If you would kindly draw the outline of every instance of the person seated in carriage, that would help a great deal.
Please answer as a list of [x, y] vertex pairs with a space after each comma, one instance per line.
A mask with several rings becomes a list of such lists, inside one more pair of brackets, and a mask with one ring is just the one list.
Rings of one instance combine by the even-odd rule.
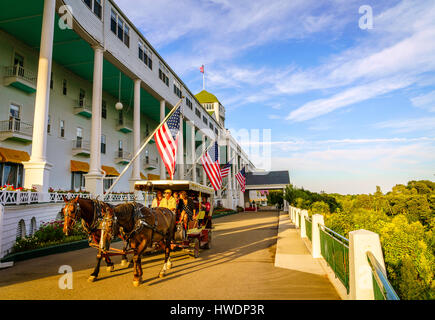
[[159, 207], [167, 208], [174, 212], [176, 212], [177, 207], [176, 200], [172, 196], [172, 192], [170, 189], [166, 189], [163, 194], [164, 196], [164, 197], [161, 201]]
[[160, 206], [160, 202], [162, 201], [163, 197], [162, 193], [159, 189], [156, 193], [156, 198], [153, 199], [152, 203], [151, 208], [155, 208]]
[[180, 215], [180, 219], [178, 221], [184, 222], [183, 223], [185, 230], [187, 230], [189, 225], [189, 222], [194, 220], [196, 216], [196, 211], [193, 200], [189, 198], [186, 191], [181, 191], [180, 194], [180, 198], [177, 209]]

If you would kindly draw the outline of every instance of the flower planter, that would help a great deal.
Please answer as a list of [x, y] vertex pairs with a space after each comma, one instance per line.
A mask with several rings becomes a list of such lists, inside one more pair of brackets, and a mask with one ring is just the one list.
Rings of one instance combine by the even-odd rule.
[[88, 247], [88, 239], [83, 239], [85, 240], [76, 241], [68, 243], [60, 244], [47, 247], [10, 254], [4, 257], [0, 262], [5, 262], [14, 261], [14, 262], [26, 260], [44, 256], [71, 251], [81, 249]]

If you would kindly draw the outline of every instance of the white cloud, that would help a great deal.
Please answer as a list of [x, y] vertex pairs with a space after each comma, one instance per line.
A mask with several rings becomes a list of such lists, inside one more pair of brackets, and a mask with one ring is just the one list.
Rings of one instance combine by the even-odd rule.
[[390, 120], [382, 122], [375, 124], [375, 128], [385, 128], [392, 129], [396, 132], [404, 133], [416, 131], [424, 131], [435, 132], [435, 117], [428, 117], [426, 118], [418, 118], [402, 120], [403, 119], [397, 120]]
[[325, 147], [315, 150], [302, 150], [291, 153], [288, 157], [281, 155], [272, 159], [273, 170], [289, 170], [291, 182], [296, 185], [315, 191], [335, 192], [344, 194], [367, 193], [374, 193], [376, 185], [380, 185], [383, 191], [391, 190], [391, 187], [398, 183], [403, 183], [415, 179], [433, 179], [435, 156], [435, 147], [432, 139], [431, 141], [419, 141], [401, 144], [378, 143], [371, 145], [364, 144], [351, 148]]
[[296, 121], [303, 121], [315, 118], [333, 111], [340, 108], [346, 107], [353, 104], [370, 99], [389, 92], [406, 87], [413, 83], [413, 79], [403, 79], [392, 78], [388, 79], [384, 79], [367, 84], [353, 87], [343, 91], [329, 98], [310, 101], [289, 114], [286, 119]]
[[430, 92], [429, 93], [420, 95], [411, 99], [412, 104], [416, 107], [427, 110], [427, 111], [431, 112], [435, 112], [435, 90]]

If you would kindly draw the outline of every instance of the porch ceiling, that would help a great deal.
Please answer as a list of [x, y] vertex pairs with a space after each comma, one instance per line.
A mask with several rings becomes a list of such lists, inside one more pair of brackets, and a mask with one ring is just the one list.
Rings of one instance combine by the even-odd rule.
[[[12, 0], [2, 0], [0, 3], [0, 28], [4, 31], [38, 51], [39, 51], [42, 25], [43, 0], [24, 0], [20, 1]], [[93, 79], [94, 52], [91, 46], [74, 31], [67, 29], [63, 30], [58, 27], [59, 16], [56, 13], [53, 47], [53, 60], [57, 63], [86, 80], [92, 83]], [[119, 95], [119, 80], [120, 70], [104, 58], [103, 71], [103, 90], [117, 99]], [[160, 102], [156, 99], [143, 88], [141, 88], [141, 112], [154, 121], [160, 122]], [[126, 110], [130, 106], [130, 112], [133, 105], [133, 94], [134, 82], [121, 71], [121, 100]]]

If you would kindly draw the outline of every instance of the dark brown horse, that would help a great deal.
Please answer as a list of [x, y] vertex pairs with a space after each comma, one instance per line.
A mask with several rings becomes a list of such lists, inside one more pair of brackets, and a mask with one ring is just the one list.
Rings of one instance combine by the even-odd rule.
[[139, 286], [142, 281], [142, 277], [143, 273], [141, 263], [141, 256], [147, 248], [156, 243], [161, 243], [165, 251], [165, 259], [163, 267], [159, 274], [159, 277], [165, 277], [166, 270], [170, 269], [172, 264], [170, 260], [171, 242], [173, 240], [176, 222], [176, 215], [170, 210], [166, 208], [157, 208], [151, 209], [144, 207], [138, 208], [128, 203], [112, 208], [108, 207], [103, 213], [102, 236], [101, 246], [110, 242], [110, 238], [116, 236], [118, 232], [124, 235], [134, 253], [133, 259], [134, 265], [134, 273], [133, 286]]
[[[85, 199], [78, 197], [69, 200], [64, 197], [64, 200], [66, 204], [64, 208], [62, 209], [64, 217], [64, 224], [63, 231], [67, 237], [76, 222], [81, 219], [83, 228], [89, 236], [89, 241], [99, 245], [101, 238], [101, 231], [99, 227], [101, 220], [102, 212], [111, 206], [101, 201], [89, 199]], [[97, 254], [97, 265], [87, 281], [93, 281], [98, 277], [101, 260], [103, 257], [107, 265], [107, 271], [114, 271], [114, 264], [111, 260], [108, 254], [99, 250]], [[123, 266], [127, 264], [127, 256], [122, 254], [122, 261], [121, 265]], [[125, 245], [125, 249], [127, 245]]]

